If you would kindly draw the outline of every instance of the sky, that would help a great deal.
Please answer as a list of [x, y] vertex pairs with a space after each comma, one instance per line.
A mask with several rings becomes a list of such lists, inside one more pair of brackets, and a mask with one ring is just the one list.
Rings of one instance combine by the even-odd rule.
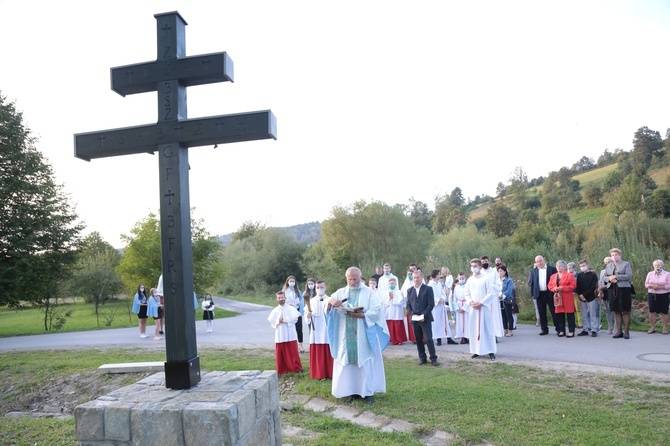
[[277, 139], [190, 148], [190, 203], [212, 236], [235, 232], [246, 220], [276, 227], [326, 220], [335, 206], [347, 206], [359, 200], [407, 204], [412, 197], [433, 207], [435, 198], [460, 186], [466, 198], [494, 194], [499, 181], [506, 183], [517, 166], [533, 179], [577, 162], [583, 155], [596, 159], [606, 149], [631, 150], [634, 132], [644, 125], [664, 135], [670, 124], [668, 76], [670, 72], [670, 2], [662, 0], [472, 1], [396, 1], [392, 0], [178, 1], [138, 0], [92, 1], [0, 0], [0, 93], [16, 105], [34, 136], [88, 231], [98, 231], [113, 247], [124, 247], [120, 237], [150, 212], [159, 213], [158, 156], [141, 154], [84, 161], [74, 157], [73, 134], [156, 123], [156, 92], [122, 96], [110, 90], [110, 68], [156, 60], [156, 14], [177, 11], [186, 20], [186, 56], [226, 51], [234, 62], [235, 81], [188, 88], [188, 118], [271, 109], [277, 119]]

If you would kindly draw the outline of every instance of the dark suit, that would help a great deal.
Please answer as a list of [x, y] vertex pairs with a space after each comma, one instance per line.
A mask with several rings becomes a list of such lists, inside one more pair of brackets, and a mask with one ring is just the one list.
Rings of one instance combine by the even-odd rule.
[[434, 343], [432, 337], [432, 310], [434, 306], [434, 296], [432, 287], [422, 284], [417, 297], [415, 286], [410, 287], [407, 292], [407, 310], [409, 315], [417, 315], [424, 314], [424, 322], [412, 322], [419, 357], [422, 361], [426, 361], [426, 355], [424, 341], [424, 336], [427, 344], [431, 362], [437, 360]]
[[547, 308], [548, 306], [552, 317], [552, 321], [557, 333], [559, 332], [555, 312], [553, 297], [553, 293], [548, 289], [547, 285], [551, 276], [557, 272], [557, 269], [553, 266], [546, 264], [546, 276], [545, 291], [540, 291], [539, 274], [539, 269], [536, 267], [531, 271], [529, 279], [529, 284], [532, 298], [537, 299], [538, 310], [542, 332], [548, 333], [548, 327]]

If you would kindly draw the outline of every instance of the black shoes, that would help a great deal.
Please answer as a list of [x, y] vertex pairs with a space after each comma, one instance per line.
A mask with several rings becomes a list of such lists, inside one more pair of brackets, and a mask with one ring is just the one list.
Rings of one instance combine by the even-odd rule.
[[476, 358], [480, 356], [478, 354], [474, 354], [470, 357], [472, 358]]
[[367, 396], [365, 397], [364, 398], [365, 402], [370, 405], [374, 403], [374, 399], [373, 396]]
[[592, 332], [591, 335], [591, 337], [597, 337], [597, 333], [596, 332]]
[[468, 344], [469, 342], [470, 341], [466, 338], [461, 338], [460, 343], [461, 344]]
[[418, 364], [420, 366], [421, 366], [427, 363], [427, 360], [425, 359], [421, 359]]
[[489, 357], [491, 361], [495, 361], [496, 359], [496, 358], [495, 354], [491, 353], [490, 352]]
[[548, 331], [543, 331], [538, 334], [541, 336], [548, 335]]
[[581, 332], [576, 336], [588, 336], [589, 333], [587, 331], [583, 331]]
[[623, 338], [624, 336], [623, 332], [620, 332], [616, 334], [612, 337], [615, 338]]
[[457, 345], [459, 344], [450, 338], [447, 339], [447, 344], [452, 345]]
[[440, 365], [440, 363], [436, 360], [431, 360], [431, 364], [434, 366], [436, 366], [436, 367]]
[[440, 337], [439, 339], [438, 337], [436, 345], [439, 346], [443, 345], [442, 344], [442, 341]]
[[354, 401], [355, 397], [356, 396], [352, 395], [350, 396], [344, 401], [346, 404], [350, 404]]
[[623, 335], [624, 340], [625, 339], [629, 339], [630, 338], [629, 333], [627, 330]]

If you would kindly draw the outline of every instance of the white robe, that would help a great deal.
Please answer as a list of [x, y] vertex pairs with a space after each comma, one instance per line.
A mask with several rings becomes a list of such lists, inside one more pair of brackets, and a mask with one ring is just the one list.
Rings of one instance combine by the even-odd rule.
[[395, 275], [391, 274], [387, 275], [383, 274], [383, 275], [379, 277], [377, 289], [381, 291], [388, 291], [389, 289], [389, 281], [390, 279], [394, 279], [396, 283], [396, 287], [400, 286], [399, 285], [398, 283], [398, 279]]
[[[428, 284], [433, 289], [434, 299], [434, 306], [432, 311], [433, 321], [431, 325], [432, 327], [432, 335], [433, 339], [440, 339], [446, 337], [451, 338], [451, 333], [447, 318], [446, 305], [445, 307], [446, 296], [440, 283], [431, 279]], [[442, 303], [438, 302], [442, 299]]]
[[[492, 315], [490, 306], [492, 302], [497, 301], [497, 294], [491, 275], [480, 274], [478, 277], [474, 275], [468, 278], [465, 287], [465, 296], [469, 315], [468, 322], [469, 341], [470, 353], [481, 355], [497, 352], [496, 342]], [[478, 309], [472, 308], [472, 302], [478, 302], [483, 305]]]
[[[468, 320], [469, 316], [467, 311], [469, 307], [465, 297], [465, 285], [456, 284], [452, 294], [454, 303], [454, 307], [456, 322], [456, 338], [466, 338], [469, 336], [468, 329]], [[462, 313], [458, 311], [460, 309], [465, 311]]]
[[489, 304], [493, 320], [493, 324], [494, 332], [496, 337], [504, 337], [504, 333], [502, 315], [499, 296], [502, 289], [502, 282], [499, 274], [496, 269], [491, 267], [481, 274], [488, 274], [492, 279], [495, 291], [495, 299]]
[[[337, 398], [358, 395], [362, 397], [371, 396], [375, 393], [386, 391], [386, 383], [383, 359], [381, 353], [388, 343], [390, 337], [380, 299], [370, 288], [359, 285], [360, 291], [358, 305], [364, 307], [365, 318], [357, 319], [357, 339], [358, 359], [357, 364], [349, 364], [346, 337], [346, 320], [348, 316], [333, 308], [326, 311], [328, 323], [330, 349], [334, 359], [332, 394]], [[342, 300], [350, 295], [348, 285], [332, 294], [331, 298]], [[370, 339], [367, 327], [374, 328], [375, 335]]]
[[[299, 312], [293, 307], [287, 304], [283, 305], [279, 305], [272, 310], [268, 319], [271, 325], [275, 330], [275, 343], [280, 343], [293, 341], [297, 341], [297, 334], [295, 324], [300, 316]], [[279, 322], [279, 317], [283, 318], [283, 322]]]
[[312, 310], [311, 317], [307, 318], [307, 323], [312, 325], [312, 329], [309, 336], [309, 344], [328, 344], [327, 321], [326, 323], [325, 311], [329, 297], [325, 294], [322, 299], [318, 296], [311, 299], [310, 303]]
[[[403, 320], [404, 318], [405, 299], [397, 288], [394, 290], [390, 290], [383, 292], [381, 300], [382, 304], [386, 311], [386, 320]], [[389, 294], [389, 293], [392, 293], [392, 299]]]

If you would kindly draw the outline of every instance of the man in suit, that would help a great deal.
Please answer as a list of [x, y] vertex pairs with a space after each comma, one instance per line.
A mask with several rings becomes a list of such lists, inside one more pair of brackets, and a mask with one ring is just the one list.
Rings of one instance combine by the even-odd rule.
[[428, 286], [423, 283], [423, 275], [421, 271], [417, 269], [413, 274], [412, 280], [413, 284], [407, 291], [407, 308], [408, 314], [415, 316], [423, 316], [423, 321], [418, 321], [412, 320], [413, 328], [416, 340], [416, 344], [420, 360], [419, 365], [423, 365], [427, 363], [427, 358], [425, 349], [424, 340], [427, 345], [431, 363], [434, 367], [439, 365], [432, 336], [432, 312], [434, 305], [434, 295], [432, 287]]
[[547, 265], [543, 257], [538, 255], [535, 258], [536, 267], [530, 272], [529, 283], [532, 298], [536, 300], [539, 314], [541, 329], [540, 335], [548, 335], [548, 329], [547, 306], [551, 314], [552, 320], [557, 333], [558, 329], [555, 313], [553, 297], [553, 293], [548, 289], [547, 285], [551, 276], [557, 272], [556, 268], [551, 265]]

